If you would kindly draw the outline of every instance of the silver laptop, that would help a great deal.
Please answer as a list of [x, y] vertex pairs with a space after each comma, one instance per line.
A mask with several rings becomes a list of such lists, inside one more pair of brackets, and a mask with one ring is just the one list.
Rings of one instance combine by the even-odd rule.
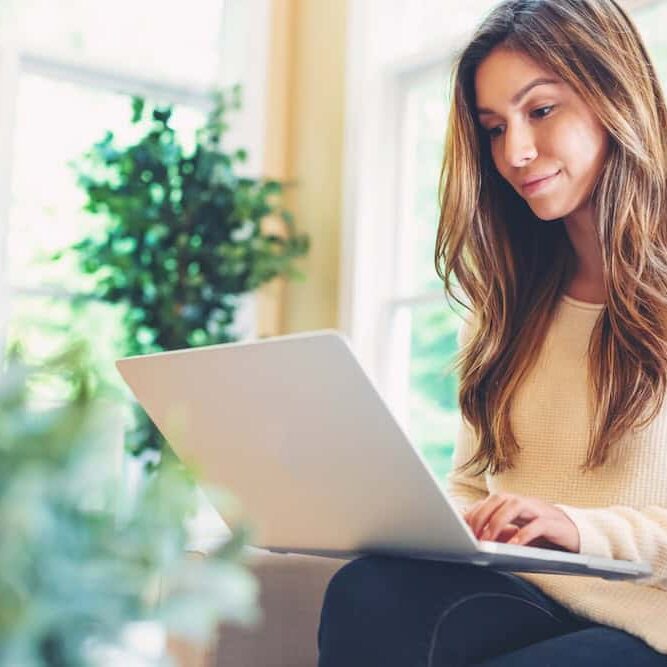
[[[245, 516], [255, 530], [253, 546], [277, 552], [352, 558], [367, 554], [385, 554], [446, 561], [460, 561], [507, 570], [598, 576], [609, 579], [634, 579], [652, 574], [647, 563], [593, 557], [564, 551], [478, 540], [447, 496], [443, 481], [439, 483], [357, 360], [346, 337], [333, 329], [126, 358], [117, 361], [117, 368], [137, 398], [183, 462], [193, 467], [204, 481], [231, 492], [241, 503]], [[230, 521], [221, 510], [222, 520]]]

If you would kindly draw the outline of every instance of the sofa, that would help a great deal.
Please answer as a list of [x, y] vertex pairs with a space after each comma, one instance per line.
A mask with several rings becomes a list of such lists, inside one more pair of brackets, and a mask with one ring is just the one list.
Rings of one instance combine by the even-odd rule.
[[[293, 554], [278, 554], [258, 549], [245, 560], [245, 566], [257, 576], [260, 586], [259, 604], [263, 612], [264, 622], [251, 630], [238, 626], [222, 624], [219, 628], [215, 641], [207, 648], [196, 647], [172, 639], [168, 641], [170, 653], [181, 667], [317, 667], [317, 633], [324, 593], [331, 578], [348, 560]], [[194, 557], [206, 557], [200, 551]]]

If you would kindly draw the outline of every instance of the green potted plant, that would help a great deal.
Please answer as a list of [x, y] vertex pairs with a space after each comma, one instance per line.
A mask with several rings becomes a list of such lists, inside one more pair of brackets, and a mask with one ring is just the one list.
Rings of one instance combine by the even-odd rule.
[[[234, 166], [248, 159], [245, 150], [228, 151], [224, 145], [227, 110], [240, 108], [240, 86], [234, 86], [229, 93], [217, 93], [206, 124], [198, 131], [193, 150], [186, 150], [170, 124], [173, 108], [165, 105], [148, 108], [143, 99], [133, 98], [132, 123], [145, 129], [137, 142], [118, 147], [111, 131], [76, 164], [80, 184], [87, 196], [86, 211], [106, 217], [107, 223], [102, 234], [90, 236], [73, 245], [83, 271], [96, 277], [95, 297], [126, 306], [124, 353], [129, 355], [235, 341], [232, 328], [240, 298], [277, 276], [303, 281], [305, 276], [293, 266], [294, 260], [308, 252], [309, 237], [296, 231], [292, 215], [280, 205], [286, 184], [273, 180], [239, 177]], [[128, 445], [133, 452], [162, 449], [162, 437], [143, 415]], [[266, 233], [261, 224], [268, 216], [283, 223], [284, 234]]]
[[[164, 651], [145, 652], [136, 641], [137, 628], [160, 628], [191, 641], [207, 641], [221, 620], [253, 627], [262, 615], [257, 605], [258, 582], [241, 564], [242, 549], [251, 531], [245, 522], [234, 526], [229, 540], [204, 560], [187, 558], [185, 520], [194, 509], [193, 482], [185, 469], [168, 459], [156, 470], [147, 474], [133, 502], [120, 504], [119, 481], [111, 462], [119, 445], [108, 438], [110, 408], [118, 398], [95, 377], [88, 364], [86, 346], [75, 345], [40, 367], [29, 367], [14, 358], [0, 378], [0, 667], [90, 667], [103, 664], [172, 665]], [[37, 406], [31, 387], [50, 385], [60, 398], [59, 405]]]

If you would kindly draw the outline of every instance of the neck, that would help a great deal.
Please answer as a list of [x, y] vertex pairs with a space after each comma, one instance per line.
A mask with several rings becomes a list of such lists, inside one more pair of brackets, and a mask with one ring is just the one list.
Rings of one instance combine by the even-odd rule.
[[593, 214], [590, 205], [588, 207], [574, 212], [564, 219], [565, 228], [575, 252], [576, 261], [574, 274], [566, 291], [573, 297], [592, 302], [601, 303], [605, 301], [606, 294], [604, 282], [604, 274], [601, 247], [595, 227]]

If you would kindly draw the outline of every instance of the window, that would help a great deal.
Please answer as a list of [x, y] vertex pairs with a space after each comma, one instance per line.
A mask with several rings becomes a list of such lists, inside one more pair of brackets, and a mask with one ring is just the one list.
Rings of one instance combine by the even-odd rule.
[[[5, 158], [0, 166], [0, 295], [10, 298], [0, 300], [0, 357], [4, 352], [6, 342], [21, 341], [29, 357], [41, 357], [57, 349], [73, 331], [95, 343], [96, 365], [108, 378], [118, 378], [112, 363], [118, 356], [122, 309], [90, 298], [91, 277], [80, 274], [74, 261], [51, 263], [48, 257], [104, 222], [81, 211], [84, 194], [78, 187], [71, 162], [112, 129], [121, 142], [132, 137], [130, 95], [141, 95], [151, 101], [177, 104], [171, 123], [187, 142], [201, 123], [208, 106], [210, 88], [242, 83], [244, 108], [226, 139], [249, 150], [248, 173], [256, 177], [261, 163], [264, 120], [263, 101], [270, 12], [268, 0], [203, 0], [185, 5], [146, 0], [122, 0], [112, 3], [90, 3], [83, 0], [15, 0], [0, 7], [0, 89], [0, 147]], [[41, 399], [57, 400], [58, 387], [38, 387]], [[219, 519], [216, 514], [202, 529], [220, 534]], [[242, 303], [243, 318], [253, 318], [252, 304]], [[248, 321], [236, 328], [242, 336], [251, 330]], [[130, 465], [128, 490], [137, 471]], [[253, 40], [246, 38], [252, 28]]]
[[[80, 273], [72, 255], [67, 261], [51, 262], [49, 256], [102, 226], [104, 221], [81, 210], [86, 197], [76, 184], [75, 161], [110, 128], [121, 143], [132, 140], [138, 129], [130, 125], [131, 105], [128, 95], [23, 71], [19, 77], [13, 152], [12, 188], [7, 245], [7, 275], [12, 295], [7, 339], [10, 344], [19, 340], [28, 355], [40, 357], [60, 349], [73, 331], [95, 343], [96, 363], [108, 378], [116, 377], [112, 362], [119, 355], [117, 344], [120, 340], [122, 308], [90, 299], [79, 303], [72, 300], [75, 295], [86, 295], [93, 287], [92, 277]], [[180, 106], [174, 115], [172, 125], [187, 138], [193, 138], [195, 129], [204, 119], [203, 111]]]
[[114, 72], [117, 77], [132, 78], [174, 88], [204, 90], [220, 77], [223, 54], [221, 47], [224, 23], [229, 17], [227, 4], [235, 4], [229, 0], [198, 0], [194, 3], [166, 3], [159, 0], [117, 0], [113, 2], [90, 2], [78, 0], [10, 0], [0, 17], [7, 33], [11, 33], [23, 52], [30, 53], [48, 63], [65, 63], [83, 65], [98, 72]]
[[[130, 95], [137, 94], [159, 102], [177, 104], [171, 121], [187, 144], [202, 121], [209, 104], [209, 90], [215, 86], [242, 82], [247, 107], [237, 119], [241, 132], [232, 130], [227, 138], [250, 149], [253, 175], [261, 158], [258, 142], [263, 119], [252, 102], [263, 83], [262, 46], [255, 43], [251, 59], [241, 38], [253, 13], [254, 28], [262, 39], [268, 14], [265, 0], [204, 0], [191, 7], [169, 6], [150, 0], [102, 4], [36, 1], [6, 4], [0, 14], [0, 35], [12, 36], [3, 47], [0, 82], [3, 92], [0, 111], [12, 127], [3, 142], [3, 154], [13, 156], [0, 175], [0, 192], [11, 187], [7, 201], [0, 195], [0, 293], [10, 294], [0, 305], [0, 355], [8, 342], [20, 340], [29, 355], [42, 356], [58, 348], [71, 330], [95, 340], [99, 363], [109, 370], [116, 351], [115, 341], [120, 334], [121, 308], [87, 299], [73, 299], [91, 291], [92, 279], [79, 273], [73, 258], [53, 264], [48, 258], [53, 252], [67, 246], [103, 222], [81, 211], [85, 194], [78, 188], [72, 163], [110, 128], [122, 143], [132, 135]], [[253, 312], [242, 302], [241, 317], [254, 317]], [[251, 329], [246, 321], [240, 331]]]
[[438, 213], [437, 191], [442, 155], [448, 93], [442, 82], [448, 80], [444, 66], [436, 65], [402, 78], [399, 90], [402, 104], [399, 110], [399, 155], [397, 177], [399, 188], [396, 250], [393, 265], [397, 267], [395, 290], [396, 297], [389, 300], [392, 360], [402, 371], [392, 373], [393, 385], [390, 390], [396, 402], [401, 395], [404, 424], [439, 480], [449, 470], [458, 416], [457, 393], [458, 389], [455, 374], [445, 372], [455, 353], [459, 316], [444, 305], [441, 282], [434, 270], [434, 244]]

